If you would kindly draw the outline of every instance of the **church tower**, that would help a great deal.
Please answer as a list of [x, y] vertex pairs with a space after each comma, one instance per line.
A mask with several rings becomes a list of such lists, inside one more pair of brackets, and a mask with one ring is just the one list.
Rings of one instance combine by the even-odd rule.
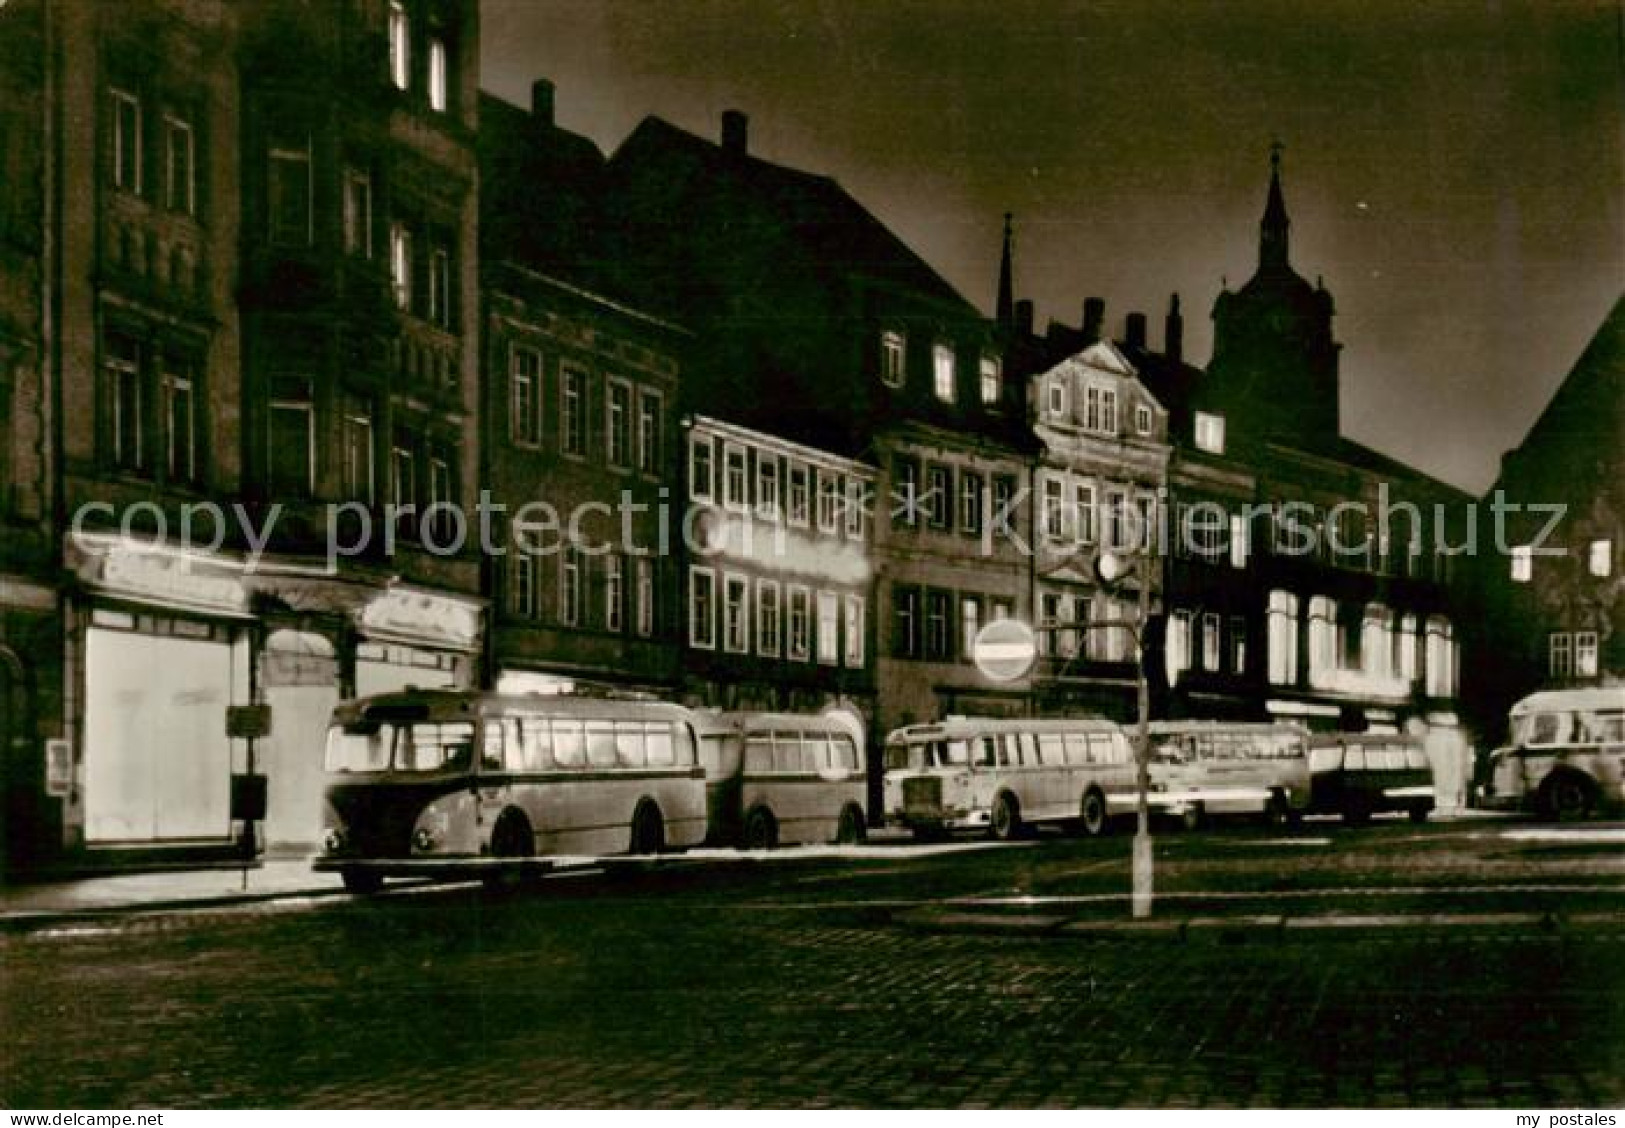
[[1226, 412], [1230, 433], [1240, 438], [1274, 439], [1305, 448], [1339, 433], [1339, 355], [1341, 347], [1332, 337], [1333, 300], [1323, 285], [1308, 283], [1291, 267], [1289, 241], [1290, 224], [1281, 183], [1281, 145], [1272, 145], [1270, 182], [1260, 229], [1258, 271], [1238, 291], [1222, 290], [1213, 307], [1214, 337], [1206, 382], [1212, 402]]

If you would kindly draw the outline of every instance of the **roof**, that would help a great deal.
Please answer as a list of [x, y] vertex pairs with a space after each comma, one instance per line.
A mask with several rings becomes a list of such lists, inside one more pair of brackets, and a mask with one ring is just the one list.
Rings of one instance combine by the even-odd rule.
[[1512, 706], [1509, 716], [1516, 717], [1539, 711], [1625, 709], [1625, 686], [1610, 686], [1541, 691], [1524, 698]]

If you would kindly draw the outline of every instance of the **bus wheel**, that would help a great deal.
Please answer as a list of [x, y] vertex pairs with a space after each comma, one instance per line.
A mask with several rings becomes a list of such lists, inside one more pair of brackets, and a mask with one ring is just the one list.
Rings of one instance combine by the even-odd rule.
[[1091, 837], [1102, 837], [1109, 828], [1107, 805], [1103, 793], [1092, 788], [1083, 795], [1080, 808], [1081, 822], [1084, 832]]
[[659, 809], [653, 802], [645, 801], [638, 806], [634, 815], [631, 829], [630, 854], [651, 855], [661, 853], [665, 846], [663, 818]]
[[1284, 795], [1278, 791], [1272, 791], [1267, 799], [1263, 812], [1263, 820], [1266, 826], [1276, 829], [1286, 826], [1289, 820], [1289, 806]]
[[1550, 819], [1561, 821], [1581, 818], [1589, 813], [1593, 800], [1592, 787], [1588, 779], [1572, 771], [1563, 771], [1550, 775], [1540, 791], [1540, 804], [1542, 812]]
[[359, 895], [369, 895], [379, 892], [383, 884], [382, 875], [368, 871], [348, 869], [341, 872], [341, 880], [346, 891]]
[[841, 844], [861, 844], [866, 841], [866, 823], [862, 813], [855, 805], [849, 805], [842, 810], [838, 823], [837, 842]]
[[1345, 799], [1342, 815], [1345, 825], [1352, 827], [1363, 827], [1371, 822], [1371, 813], [1368, 803], [1363, 797], [1353, 796]]
[[771, 850], [777, 845], [778, 837], [776, 821], [770, 811], [763, 807], [755, 807], [748, 815], [745, 823], [744, 840], [745, 848], [752, 850]]
[[1018, 802], [1008, 792], [1001, 792], [996, 798], [990, 817], [989, 830], [991, 837], [1000, 841], [1010, 841], [1020, 836], [1022, 826]]
[[[528, 820], [519, 810], [509, 809], [500, 816], [492, 834], [490, 852], [494, 859], [517, 859], [530, 857], [534, 851], [534, 837]], [[488, 890], [499, 892], [516, 890], [525, 880], [515, 868], [499, 867], [485, 872], [483, 883]]]

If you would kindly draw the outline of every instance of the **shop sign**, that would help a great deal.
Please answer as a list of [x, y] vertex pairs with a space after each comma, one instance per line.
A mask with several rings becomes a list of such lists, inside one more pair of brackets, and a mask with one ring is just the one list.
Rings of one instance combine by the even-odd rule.
[[471, 650], [478, 646], [480, 611], [476, 604], [424, 592], [394, 590], [385, 593], [368, 604], [362, 612], [362, 628], [369, 635], [395, 638], [401, 641], [434, 643], [463, 650]]
[[248, 705], [228, 706], [226, 710], [226, 736], [232, 739], [262, 739], [270, 736], [272, 731], [272, 714], [270, 705]]
[[134, 551], [119, 546], [108, 550], [102, 562], [98, 585], [107, 592], [151, 601], [156, 600], [189, 607], [241, 614], [246, 611], [247, 601], [243, 588], [236, 578], [211, 574], [197, 567], [189, 559]]
[[269, 651], [264, 655], [263, 682], [267, 688], [329, 687], [337, 684], [338, 666], [336, 659], [322, 655]]

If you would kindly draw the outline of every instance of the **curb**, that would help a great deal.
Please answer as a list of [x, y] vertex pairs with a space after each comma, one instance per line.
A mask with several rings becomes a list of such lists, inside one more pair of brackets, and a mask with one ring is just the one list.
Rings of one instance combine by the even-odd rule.
[[146, 914], [180, 913], [278, 902], [354, 896], [341, 888], [324, 886], [306, 889], [228, 894], [195, 898], [176, 898], [139, 902], [86, 906], [82, 908], [28, 910], [0, 913], [0, 934], [26, 933], [70, 923], [129, 918]]

